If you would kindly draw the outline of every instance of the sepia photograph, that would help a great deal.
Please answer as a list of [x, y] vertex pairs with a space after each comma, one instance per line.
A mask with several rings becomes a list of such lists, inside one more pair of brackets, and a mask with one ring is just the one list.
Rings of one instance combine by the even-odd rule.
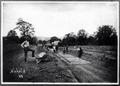
[[4, 84], [66, 84], [83, 85], [81, 84], [88, 85], [94, 84], [107, 85], [119, 85], [119, 1], [1, 1], [1, 83]]

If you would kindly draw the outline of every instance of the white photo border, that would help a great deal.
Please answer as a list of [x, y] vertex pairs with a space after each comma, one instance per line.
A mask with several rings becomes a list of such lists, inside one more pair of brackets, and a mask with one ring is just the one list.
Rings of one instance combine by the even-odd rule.
[[118, 38], [117, 43], [117, 83], [65, 83], [67, 82], [63, 83], [59, 83], [55, 82], [56, 83], [46, 82], [3, 82], [3, 39], [2, 35], [3, 31], [2, 33], [4, 27], [3, 26], [3, 3], [52, 3], [50, 2], [55, 3], [99, 3], [97, 2], [102, 3], [117, 3], [118, 10], [117, 11], [117, 24], [119, 27], [119, 1], [1, 1], [1, 84], [8, 84], [6, 85], [11, 84], [15, 84], [13, 85], [18, 84], [16, 85], [21, 84], [19, 85], [24, 84], [34, 84], [32, 85], [38, 84], [42, 84], [40, 85], [44, 84], [48, 85], [55, 84], [56, 85], [61, 84], [62, 86], [62, 84], [66, 85], [70, 84], [68, 85], [119, 85], [119, 28], [117, 31], [117, 36], [118, 34], [117, 40]]

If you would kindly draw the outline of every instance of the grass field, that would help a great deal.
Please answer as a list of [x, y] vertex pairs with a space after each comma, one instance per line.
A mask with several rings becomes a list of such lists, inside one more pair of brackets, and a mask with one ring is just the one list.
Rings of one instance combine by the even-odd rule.
[[[94, 69], [104, 71], [102, 72], [106, 72], [102, 75], [100, 75], [101, 77], [106, 79], [107, 80], [111, 82], [116, 82], [117, 80], [117, 60], [118, 62], [117, 53], [117, 47], [113, 46], [79, 46], [82, 48], [83, 52], [83, 54], [81, 58], [82, 59], [90, 62], [90, 66], [94, 67]], [[66, 54], [72, 54], [70, 55], [77, 56], [79, 59], [78, 55], [78, 51], [76, 46], [70, 46], [68, 49], [68, 53]], [[63, 49], [61, 46], [60, 51], [63, 51]], [[96, 72], [94, 73], [99, 75], [98, 72], [99, 71]], [[86, 69], [90, 69], [93, 73], [92, 69], [88, 68]], [[107, 77], [107, 75], [110, 76], [111, 77]], [[106, 75], [104, 75], [105, 73]]]
[[[99, 65], [104, 67], [115, 68], [117, 67], [117, 47], [115, 46], [78, 46], [82, 48], [83, 52], [83, 54], [81, 58], [85, 60], [89, 61], [94, 65], [98, 66]], [[78, 54], [77, 47], [75, 46], [70, 46], [68, 50], [68, 54], [75, 55], [73, 56], [78, 56]], [[63, 49], [61, 48], [60, 48], [61, 50]]]

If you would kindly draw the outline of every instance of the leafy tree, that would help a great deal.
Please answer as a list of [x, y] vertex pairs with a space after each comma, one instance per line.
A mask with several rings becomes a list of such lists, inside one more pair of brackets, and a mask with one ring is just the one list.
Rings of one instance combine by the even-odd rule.
[[37, 45], [38, 41], [37, 40], [37, 36], [36, 38], [35, 36], [31, 38], [30, 43], [33, 45]]
[[19, 29], [19, 30], [21, 33], [21, 37], [24, 37], [26, 39], [30, 37], [34, 37], [34, 32], [35, 32], [33, 27], [31, 23], [28, 22], [23, 20], [24, 19], [19, 18], [17, 24], [16, 22], [17, 27], [13, 29]]
[[5, 44], [6, 43], [19, 43], [19, 37], [17, 35], [16, 31], [12, 30], [10, 30], [7, 35], [7, 36], [3, 38]]
[[54, 36], [50, 38], [50, 43], [56, 41], [60, 41], [60, 39], [58, 37]]
[[23, 20], [24, 19], [19, 18], [17, 24], [16, 22], [17, 27], [15, 28], [14, 29], [14, 30], [18, 29], [20, 31], [21, 35], [20, 42], [22, 42], [27, 39], [27, 41], [28, 39], [31, 44], [36, 44], [37, 42], [36, 37], [34, 35], [35, 32], [33, 27], [31, 23], [28, 22]]
[[87, 40], [89, 45], [95, 45], [96, 44], [96, 40], [94, 36], [89, 36]]
[[21, 43], [27, 39], [29, 42], [32, 38], [29, 36], [21, 36], [20, 39], [20, 43]]
[[87, 38], [87, 34], [85, 30], [84, 29], [80, 29], [77, 34], [77, 36], [81, 36], [85, 38], [86, 36]]
[[46, 40], [42, 40], [43, 46], [48, 42]]
[[85, 30], [83, 29], [82, 29], [78, 31], [77, 38], [77, 44], [80, 45], [86, 45], [87, 43], [87, 34]]
[[[109, 25], [102, 25], [104, 26], [100, 26], [98, 29], [98, 31], [96, 35], [97, 43], [100, 45], [115, 45], [117, 42], [117, 38], [116, 31], [114, 27]], [[114, 44], [114, 42], [115, 42], [115, 43]]]
[[76, 36], [72, 31], [71, 33], [65, 34], [65, 35], [62, 41], [62, 45], [66, 45], [64, 46], [68, 45], [70, 46], [71, 45], [72, 46], [76, 44]]
[[72, 33], [65, 34], [64, 38], [67, 38], [72, 37], [76, 38], [76, 34], [75, 36], [74, 32], [70, 32]]
[[42, 40], [38, 40], [39, 45], [40, 44], [43, 44], [43, 41]]
[[17, 36], [17, 35], [16, 31], [12, 30], [10, 30], [7, 35], [7, 37], [16, 36]]

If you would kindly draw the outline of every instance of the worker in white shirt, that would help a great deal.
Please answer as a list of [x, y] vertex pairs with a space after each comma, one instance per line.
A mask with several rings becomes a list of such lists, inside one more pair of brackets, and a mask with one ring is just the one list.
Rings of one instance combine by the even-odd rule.
[[30, 44], [28, 40], [25, 40], [21, 45], [24, 49], [25, 58], [25, 62], [27, 62], [27, 53], [28, 51], [32, 51], [32, 57], [35, 57], [35, 49], [32, 49]]

